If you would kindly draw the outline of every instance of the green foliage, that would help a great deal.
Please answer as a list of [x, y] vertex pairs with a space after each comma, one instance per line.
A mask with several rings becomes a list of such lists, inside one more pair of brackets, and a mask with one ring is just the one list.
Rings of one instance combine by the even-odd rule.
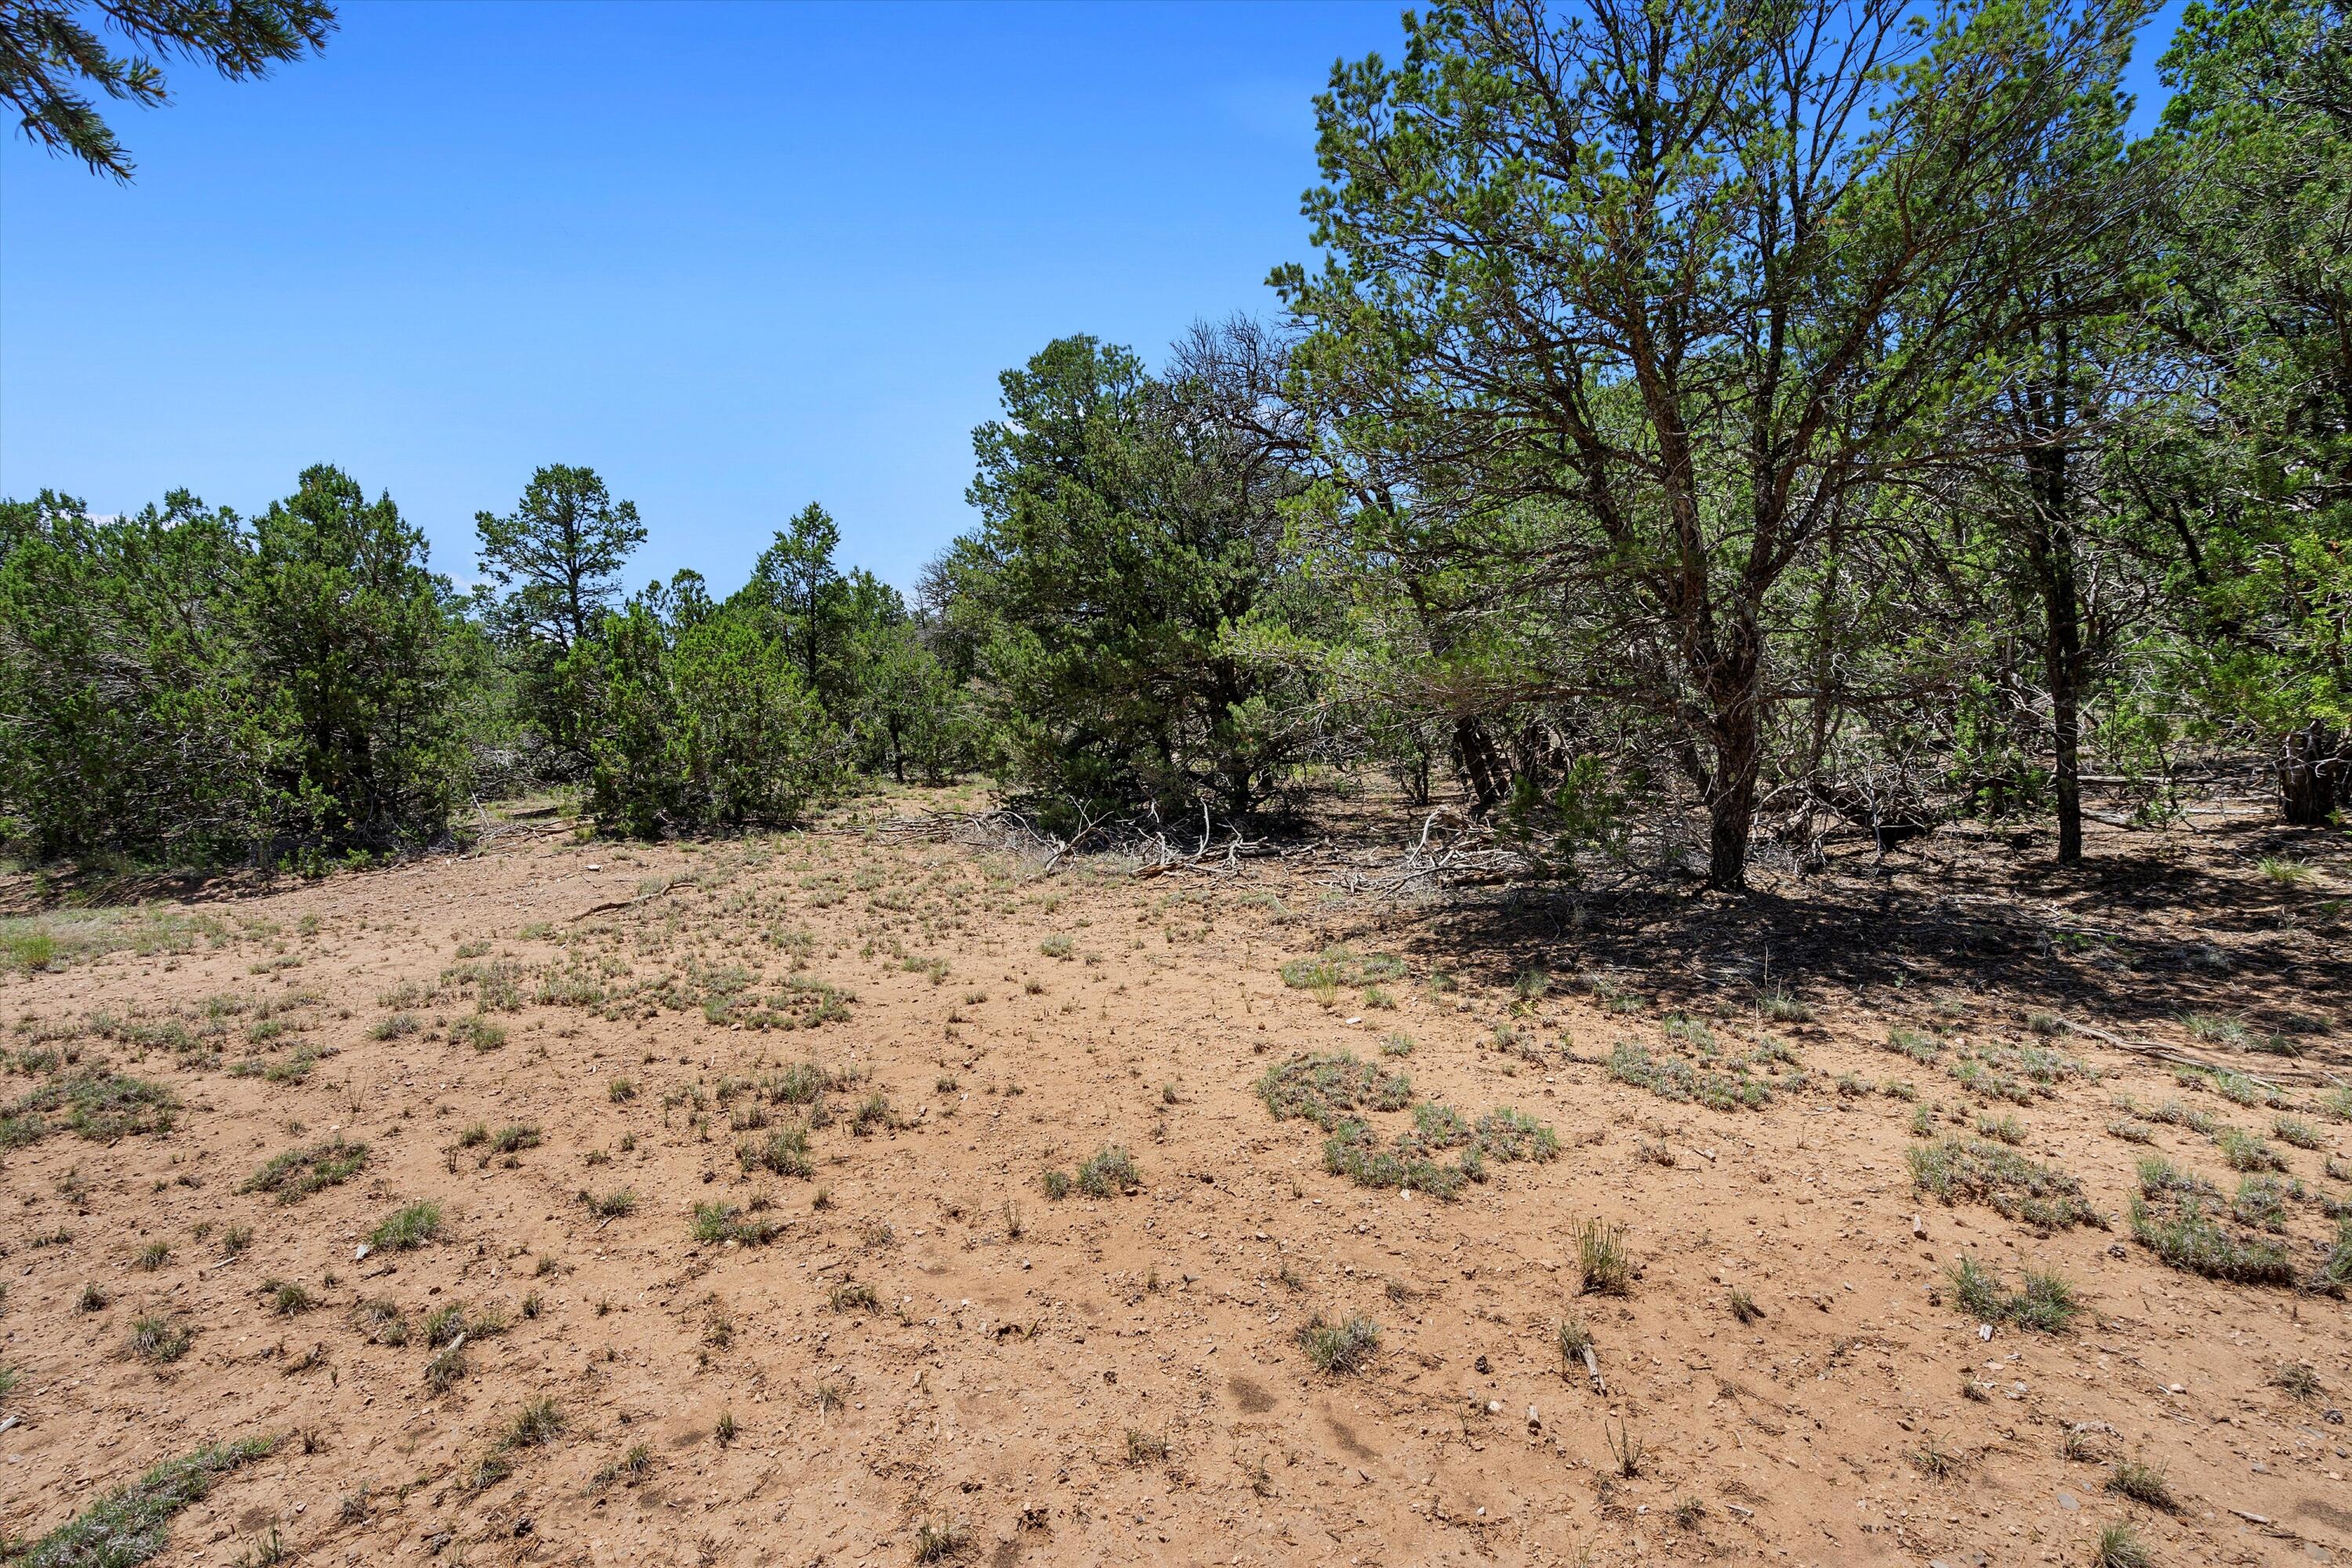
[[930, 581], [947, 633], [969, 650], [1004, 751], [1007, 777], [1076, 815], [1150, 807], [1172, 822], [1199, 822], [1203, 806], [1233, 818], [1250, 815], [1301, 755], [1307, 737], [1284, 711], [1294, 678], [1246, 657], [1227, 637], [1244, 625], [1285, 619], [1286, 560], [1279, 510], [1302, 483], [1258, 424], [1279, 374], [1270, 345], [1245, 327], [1196, 336], [1164, 379], [1150, 376], [1132, 353], [1083, 336], [1060, 339], [1002, 378], [1003, 416], [974, 432], [978, 474], [967, 495], [985, 521], [935, 565]]
[[536, 743], [548, 749], [542, 771], [574, 775], [586, 766], [580, 714], [567, 704], [559, 672], [562, 656], [583, 644], [620, 595], [619, 571], [647, 533], [632, 501], [613, 500], [604, 483], [592, 468], [552, 464], [535, 470], [513, 512], [502, 517], [485, 510], [477, 514], [478, 567], [505, 595], [489, 602], [484, 620], [510, 659], [521, 708]]
[[811, 696], [784, 641], [765, 629], [752, 609], [734, 605], [691, 621], [664, 616], [643, 596], [601, 622], [594, 634], [562, 661], [566, 700], [578, 714], [590, 766], [590, 805], [601, 826], [639, 836], [653, 837], [666, 828], [791, 821], [839, 782], [841, 739]]
[[439, 837], [471, 768], [463, 731], [465, 683], [478, 677], [481, 644], [458, 616], [446, 582], [425, 570], [425, 542], [385, 497], [371, 502], [348, 476], [320, 466], [251, 525], [179, 491], [133, 518], [93, 520], [79, 502], [47, 491], [29, 504], [0, 501], [0, 833], [43, 857], [96, 851], [167, 863], [291, 858], [307, 866], [348, 853], [392, 850]]
[[[1569, 752], [1568, 795], [1550, 814], [1569, 845], [1609, 833], [1620, 791], [1644, 786], [1651, 756], [1672, 755], [1710, 814], [1710, 879], [1738, 889], [1783, 668], [1832, 663], [1845, 627], [1871, 624], [1866, 590], [1843, 586], [1841, 520], [1901, 502], [1888, 487], [1898, 470], [2011, 444], [1942, 415], [1982, 356], [2005, 352], [2051, 316], [2050, 282], [2092, 270], [2118, 203], [2100, 185], [2034, 178], [2060, 148], [2107, 122], [2130, 32], [2123, 13], [2039, 4], [1933, 8], [1916, 37], [1823, 8], [1622, 10], [1603, 26], [1573, 10], [1445, 4], [1408, 16], [1402, 55], [1339, 67], [1317, 107], [1323, 184], [1307, 198], [1325, 268], [1285, 267], [1273, 279], [1308, 335], [1297, 352], [1294, 390], [1316, 416], [1332, 477], [1298, 507], [1301, 528], [1351, 585], [1385, 646], [1376, 688], [1470, 725], [1495, 715], [1550, 721], [1549, 751]], [[1497, 743], [1455, 731], [1480, 801], [1524, 809], [1554, 789], [1480, 779], [1512, 765]]]
[[[128, 183], [133, 163], [82, 89], [86, 86], [145, 109], [163, 104], [169, 97], [158, 58], [177, 56], [209, 65], [229, 80], [265, 76], [271, 66], [320, 51], [336, 24], [336, 8], [329, 0], [241, 0], [236, 5], [190, 5], [182, 0], [108, 0], [100, 5], [48, 0], [42, 4], [13, 3], [0, 8], [0, 100], [18, 113], [20, 132], [49, 152], [80, 159], [89, 170]], [[130, 52], [118, 55], [92, 21], [121, 36]]]

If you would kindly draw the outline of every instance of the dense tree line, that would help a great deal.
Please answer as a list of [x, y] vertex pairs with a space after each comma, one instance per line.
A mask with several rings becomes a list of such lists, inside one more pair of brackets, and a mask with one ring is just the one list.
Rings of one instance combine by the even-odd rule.
[[1277, 269], [1282, 319], [1195, 330], [1156, 370], [1128, 349], [1073, 335], [1003, 374], [1001, 412], [975, 432], [974, 525], [925, 572], [916, 600], [838, 561], [841, 530], [818, 505], [793, 515], [724, 601], [691, 571], [624, 596], [626, 564], [649, 526], [587, 468], [542, 468], [510, 511], [478, 516], [480, 591], [455, 594], [391, 504], [324, 468], [251, 523], [178, 493], [137, 517], [99, 521], [58, 494], [0, 509], [0, 830], [39, 854], [314, 858], [434, 841], [471, 795], [529, 780], [575, 786], [606, 826], [638, 833], [794, 818], [865, 774], [931, 781], [982, 768], [1060, 823], [1242, 824], [1281, 810], [1315, 768], [1383, 772], [1417, 802], [1446, 794], [1563, 875], [1645, 822], [1670, 853], [1687, 816], [1715, 886], [1738, 889], [1759, 842], [1804, 853], [1837, 821], [1895, 837], [1958, 813], [2046, 815], [2064, 861], [2081, 857], [2084, 782], [2121, 780], [2128, 808], [2159, 819], [2200, 758], [2260, 756], [2290, 822], [2327, 822], [2352, 796], [2352, 16], [2343, 0], [2236, 0], [2189, 7], [2160, 68], [2172, 94], [2156, 130], [2131, 138], [2121, 73], [2146, 12], [2133, 0], [1817, 0], [1788, 5], [1461, 0], [1410, 20], [1401, 58], [1343, 64], [1317, 104], [1322, 182], [1305, 202], [1322, 263]]

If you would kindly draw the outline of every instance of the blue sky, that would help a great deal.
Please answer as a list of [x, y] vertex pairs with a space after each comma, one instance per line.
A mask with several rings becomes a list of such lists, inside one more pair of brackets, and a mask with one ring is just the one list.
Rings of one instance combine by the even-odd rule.
[[436, 568], [470, 579], [474, 511], [509, 509], [538, 463], [589, 463], [640, 508], [651, 533], [631, 581], [693, 564], [728, 591], [775, 527], [814, 498], [841, 521], [844, 558], [908, 587], [923, 563], [968, 523], [969, 430], [995, 410], [995, 375], [1059, 334], [1087, 331], [1157, 356], [1194, 319], [1270, 310], [1269, 267], [1307, 253], [1297, 197], [1315, 178], [1310, 100], [1337, 58], [1395, 50], [1401, 5], [1390, 0], [1182, 5], [356, 4], [323, 57], [237, 86], [181, 63], [168, 110], [110, 111], [141, 173], [125, 189], [10, 138], [0, 151], [0, 495], [62, 488], [102, 511], [132, 510], [177, 485], [249, 513], [287, 490], [303, 465], [331, 460], [394, 498], [431, 539]]

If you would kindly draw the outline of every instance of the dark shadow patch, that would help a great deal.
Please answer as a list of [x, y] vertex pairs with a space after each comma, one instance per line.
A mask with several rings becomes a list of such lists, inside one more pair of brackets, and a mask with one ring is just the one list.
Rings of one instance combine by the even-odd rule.
[[1277, 1402], [1264, 1388], [1250, 1379], [1237, 1375], [1229, 1379], [1229, 1391], [1244, 1413], [1251, 1415], [1263, 1415], [1275, 1409]]
[[1321, 1412], [1324, 1421], [1338, 1443], [1349, 1457], [1360, 1461], [1374, 1461], [1380, 1456], [1362, 1443], [1354, 1431], [1328, 1410]]

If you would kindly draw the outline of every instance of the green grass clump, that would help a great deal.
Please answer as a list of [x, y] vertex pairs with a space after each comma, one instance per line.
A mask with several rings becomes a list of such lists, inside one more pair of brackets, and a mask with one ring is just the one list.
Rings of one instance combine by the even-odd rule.
[[272, 1438], [255, 1437], [201, 1449], [193, 1455], [158, 1464], [131, 1484], [102, 1495], [68, 1522], [30, 1544], [23, 1557], [26, 1568], [131, 1568], [162, 1553], [168, 1544], [170, 1521], [181, 1510], [207, 1496], [215, 1479], [267, 1457], [275, 1447]]
[[1895, 1026], [1889, 1030], [1885, 1048], [1907, 1057], [1922, 1065], [1935, 1065], [1944, 1050], [1943, 1042], [1926, 1031], [1906, 1026]]
[[139, 1317], [132, 1324], [129, 1342], [131, 1352], [141, 1359], [154, 1364], [168, 1364], [183, 1357], [193, 1342], [193, 1330], [151, 1315]]
[[2273, 1119], [2273, 1132], [2280, 1141], [2306, 1151], [2317, 1151], [2325, 1147], [2325, 1140], [2319, 1130], [2308, 1122], [2291, 1116], [2280, 1115]]
[[1119, 1145], [1108, 1145], [1077, 1167], [1076, 1181], [1079, 1190], [1091, 1196], [1105, 1197], [1114, 1195], [1139, 1184], [1139, 1173], [1131, 1155]]
[[746, 1215], [739, 1206], [719, 1203], [696, 1205], [691, 1233], [695, 1240], [709, 1243], [732, 1242], [748, 1246], [761, 1245], [772, 1240], [782, 1229], [781, 1223], [765, 1217]]
[[[1385, 1147], [1377, 1133], [1360, 1121], [1342, 1121], [1324, 1142], [1325, 1169], [1365, 1186], [1381, 1189], [1408, 1188], [1448, 1200], [1457, 1197], [1466, 1184], [1486, 1180], [1486, 1162], [1550, 1161], [1559, 1153], [1559, 1140], [1550, 1128], [1507, 1107], [1492, 1110], [1474, 1124], [1450, 1107], [1425, 1101], [1413, 1106], [1413, 1127]], [[1438, 1156], [1453, 1148], [1463, 1152], [1452, 1163]]]
[[173, 1127], [179, 1104], [176, 1095], [163, 1086], [119, 1074], [88, 1070], [68, 1078], [54, 1079], [0, 1110], [0, 1149], [27, 1144], [57, 1131], [69, 1131], [87, 1140], [109, 1142], [134, 1134], [164, 1134]]
[[2338, 1216], [2336, 1233], [2313, 1282], [2314, 1288], [2338, 1296], [2352, 1292], [2352, 1213]]
[[1328, 1131], [1360, 1110], [1398, 1110], [1412, 1100], [1412, 1084], [1402, 1074], [1387, 1072], [1346, 1052], [1297, 1055], [1269, 1068], [1256, 1085], [1256, 1091], [1277, 1121], [1296, 1118], [1311, 1121]]
[[1457, 1195], [1469, 1177], [1465, 1166], [1430, 1159], [1410, 1132], [1393, 1148], [1383, 1148], [1377, 1134], [1359, 1121], [1342, 1122], [1324, 1142], [1324, 1164], [1328, 1173], [1345, 1176], [1360, 1185], [1379, 1189], [1410, 1188], [1448, 1200]]
[[1582, 1294], [1629, 1295], [1634, 1268], [1622, 1227], [1595, 1219], [1586, 1222], [1579, 1232], [1578, 1249]]
[[2161, 1510], [2169, 1511], [2175, 1505], [2163, 1468], [2137, 1459], [2123, 1458], [2116, 1461], [2106, 1483], [2109, 1491]]
[[341, 1184], [364, 1167], [371, 1154], [367, 1143], [348, 1142], [340, 1136], [307, 1149], [288, 1150], [271, 1158], [240, 1186], [240, 1192], [274, 1194], [279, 1203], [293, 1203], [329, 1186]]
[[2233, 1170], [2241, 1172], [2259, 1172], [2286, 1169], [2285, 1163], [2266, 1141], [2241, 1128], [2222, 1127], [2213, 1139], [2226, 1163]]
[[2103, 1527], [2094, 1544], [2092, 1561], [2093, 1568], [2154, 1568], [2155, 1558], [2129, 1523], [2116, 1522]]
[[1318, 1313], [1297, 1331], [1297, 1339], [1318, 1371], [1341, 1375], [1360, 1371], [1370, 1360], [1377, 1347], [1381, 1330], [1369, 1319], [1359, 1315], [1339, 1323], [1329, 1322]]
[[2220, 1216], [2219, 1195], [2210, 1184], [2158, 1158], [2139, 1163], [2140, 1193], [2130, 1199], [2130, 1226], [2135, 1237], [2170, 1268], [2228, 1282], [2282, 1284], [2294, 1280], [2294, 1266], [2284, 1247], [2263, 1237], [2231, 1229]]
[[1317, 957], [1290, 960], [1279, 966], [1280, 976], [1287, 987], [1312, 991], [1344, 986], [1357, 986], [1402, 979], [1407, 974], [1404, 961], [1391, 955], [1378, 954], [1362, 956], [1341, 945], [1328, 946]]
[[1497, 1107], [1480, 1118], [1471, 1137], [1474, 1147], [1486, 1157], [1507, 1163], [1527, 1162], [1546, 1163], [1557, 1158], [1561, 1149], [1559, 1138], [1549, 1127], [1508, 1107]]
[[2288, 1189], [2276, 1176], [2249, 1175], [2241, 1179], [2231, 1205], [2231, 1216], [2240, 1224], [2273, 1232], [2282, 1232], [2286, 1228]]
[[1751, 1075], [1751, 1070], [1777, 1058], [1769, 1047], [1746, 1058], [1724, 1054], [1713, 1042], [1710, 1031], [1704, 1045], [1696, 1043], [1689, 1027], [1678, 1031], [1669, 1028], [1669, 1036], [1685, 1054], [1656, 1055], [1635, 1041], [1620, 1041], [1612, 1049], [1608, 1069], [1612, 1078], [1677, 1102], [1696, 1102], [1716, 1110], [1760, 1110], [1771, 1100], [1771, 1088], [1764, 1079]]
[[372, 1249], [382, 1251], [400, 1251], [415, 1249], [439, 1237], [443, 1231], [443, 1215], [438, 1205], [428, 1200], [408, 1205], [383, 1220], [367, 1237]]
[[763, 1169], [782, 1175], [807, 1177], [814, 1174], [814, 1165], [805, 1128], [794, 1126], [778, 1130], [763, 1141], [747, 1141], [738, 1148], [739, 1161], [746, 1172]]
[[1965, 1255], [1948, 1275], [1956, 1305], [1982, 1322], [2010, 1322], [2032, 1331], [2053, 1333], [2064, 1331], [2082, 1310], [2072, 1286], [2056, 1273], [2028, 1269], [2023, 1272], [2021, 1290], [2012, 1293], [2003, 1288], [1996, 1271], [1987, 1269]]
[[478, 1013], [466, 1016], [451, 1028], [452, 1043], [469, 1046], [478, 1052], [489, 1052], [503, 1047], [507, 1039], [506, 1030], [483, 1014]]
[[2066, 1229], [2079, 1224], [2104, 1228], [2106, 1222], [2084, 1199], [2079, 1180], [1986, 1139], [1948, 1137], [1933, 1143], [1910, 1146], [1906, 1154], [1916, 1187], [1950, 1205], [1965, 1199], [1984, 1205], [2008, 1218], [2049, 1229]]

